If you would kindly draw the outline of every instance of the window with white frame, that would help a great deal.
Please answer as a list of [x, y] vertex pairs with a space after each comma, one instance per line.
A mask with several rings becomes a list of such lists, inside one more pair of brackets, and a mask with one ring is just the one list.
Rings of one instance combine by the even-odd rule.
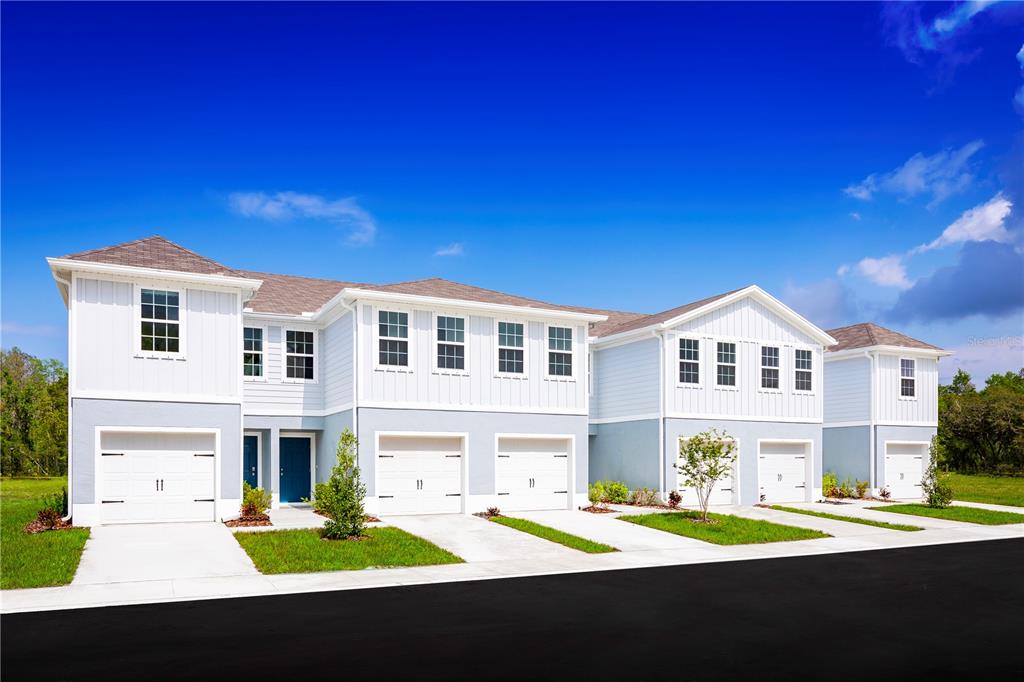
[[779, 373], [780, 357], [778, 347], [766, 346], [761, 346], [761, 389], [780, 389]]
[[263, 377], [263, 329], [258, 327], [245, 327], [243, 331], [243, 372], [245, 377], [250, 378], [258, 378]]
[[523, 374], [525, 369], [524, 362], [524, 323], [498, 321], [498, 372], [505, 374]]
[[687, 338], [679, 338], [679, 382], [686, 384], [700, 384], [699, 361], [700, 352], [699, 347], [699, 340]]
[[140, 349], [145, 352], [151, 352], [175, 354], [180, 352], [180, 295], [177, 291], [144, 288], [140, 289]]
[[717, 386], [736, 386], [736, 343], [717, 342]]
[[465, 318], [439, 315], [437, 319], [437, 369], [465, 370]]
[[901, 397], [916, 397], [916, 360], [908, 358], [900, 358], [900, 393]]
[[384, 366], [394, 366], [405, 367], [409, 366], [408, 327], [408, 313], [394, 311], [378, 310], [378, 364]]
[[572, 329], [567, 327], [561, 327], [549, 326], [548, 331], [548, 376], [572, 376]]
[[795, 349], [795, 364], [794, 389], [797, 391], [803, 391], [807, 392], [811, 391], [813, 386], [812, 377], [812, 371], [813, 363], [811, 350]]
[[286, 379], [314, 380], [314, 331], [285, 330], [285, 355]]

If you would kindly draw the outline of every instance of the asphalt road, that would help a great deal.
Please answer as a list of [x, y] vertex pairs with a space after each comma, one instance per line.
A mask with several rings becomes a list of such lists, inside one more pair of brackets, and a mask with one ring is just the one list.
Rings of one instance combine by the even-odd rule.
[[195, 679], [296, 680], [316, 678], [346, 680], [487, 679], [688, 680], [719, 679], [982, 679], [1024, 674], [1024, 540], [1001, 540], [907, 549], [422, 586], [11, 615], [0, 617], [0, 668], [5, 682], [65, 679]]

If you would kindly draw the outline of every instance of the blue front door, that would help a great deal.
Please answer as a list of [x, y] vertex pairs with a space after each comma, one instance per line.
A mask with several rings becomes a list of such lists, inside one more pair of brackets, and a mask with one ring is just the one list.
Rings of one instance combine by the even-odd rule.
[[258, 448], [258, 437], [253, 435], [245, 435], [243, 441], [243, 480], [254, 488], [259, 487], [258, 482], [258, 459], [259, 455]]
[[310, 447], [311, 439], [303, 437], [280, 437], [280, 502], [297, 502], [310, 497], [310, 485], [311, 471], [310, 464], [311, 456]]

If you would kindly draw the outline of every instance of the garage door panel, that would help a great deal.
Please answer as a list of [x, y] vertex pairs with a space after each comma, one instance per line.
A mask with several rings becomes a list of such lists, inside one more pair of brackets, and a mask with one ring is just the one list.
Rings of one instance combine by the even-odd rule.
[[791, 502], [804, 501], [807, 496], [806, 481], [809, 447], [806, 443], [762, 442], [759, 446], [759, 496], [767, 503]]
[[551, 509], [564, 509], [568, 507], [568, 460], [569, 442], [563, 439], [528, 439], [511, 437], [499, 439], [495, 482], [499, 508], [508, 511], [517, 511]]
[[928, 455], [928, 445], [923, 443], [887, 443], [885, 445], [885, 462], [884, 485], [889, 491], [892, 497], [898, 499], [920, 499], [922, 495], [922, 479]]
[[378, 500], [381, 514], [434, 513], [459, 513], [462, 508], [462, 443], [461, 438], [416, 436], [400, 437], [389, 436], [380, 438], [377, 475]]

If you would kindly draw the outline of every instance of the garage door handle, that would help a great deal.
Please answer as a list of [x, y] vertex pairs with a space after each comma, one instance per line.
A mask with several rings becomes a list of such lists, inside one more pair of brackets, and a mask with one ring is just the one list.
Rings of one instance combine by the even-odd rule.
[[395, 456], [389, 455], [385, 455], [381, 454], [383, 455], [378, 455], [379, 458], [392, 458]]
[[446, 458], [460, 458], [461, 456], [461, 454], [457, 454], [453, 455], [446, 455]]
[[196, 457], [215, 457], [214, 453], [194, 453], [195, 458]]
[[104, 504], [124, 503], [126, 501], [122, 500], [102, 500], [101, 503]]
[[455, 496], [456, 497], [461, 496], [461, 493], [450, 493], [448, 494], [445, 495], [451, 497]]
[[199, 499], [194, 499], [194, 502], [212, 502], [216, 501], [212, 498], [203, 498]]
[[563, 490], [559, 491], [558, 490], [554, 491], [554, 494], [567, 494], [568, 491], [567, 490]]
[[511, 456], [509, 455], [500, 455], [499, 453], [498, 458], [508, 458]]
[[394, 496], [392, 495], [379, 495], [378, 498], [381, 499], [393, 499]]
[[555, 454], [554, 457], [557, 458], [566, 458], [569, 456], [566, 454]]
[[124, 456], [124, 453], [101, 453], [101, 456], [105, 457], [108, 456]]
[[501, 496], [506, 496], [510, 494], [509, 492], [499, 492], [498, 495]]

